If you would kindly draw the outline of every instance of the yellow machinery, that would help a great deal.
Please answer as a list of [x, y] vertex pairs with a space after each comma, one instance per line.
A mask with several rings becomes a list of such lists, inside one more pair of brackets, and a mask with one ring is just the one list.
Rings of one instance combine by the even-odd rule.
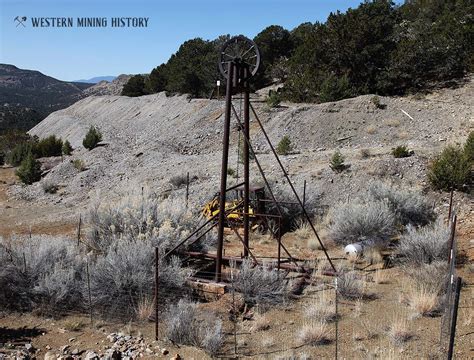
[[[253, 229], [257, 228], [262, 223], [260, 215], [264, 214], [264, 204], [262, 200], [264, 199], [264, 187], [250, 187], [250, 197], [249, 216]], [[216, 194], [213, 199], [203, 206], [202, 215], [209, 219], [218, 214], [219, 212], [219, 194]], [[232, 211], [227, 214], [227, 222], [235, 226], [240, 226], [243, 222], [243, 210], [240, 208]], [[226, 211], [233, 209], [240, 203], [242, 202], [243, 196], [243, 186], [235, 188], [236, 195], [234, 200], [226, 201], [225, 207]]]

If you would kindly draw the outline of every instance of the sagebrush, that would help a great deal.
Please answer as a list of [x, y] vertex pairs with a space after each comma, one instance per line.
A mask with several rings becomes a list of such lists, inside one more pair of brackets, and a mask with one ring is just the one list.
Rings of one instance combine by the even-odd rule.
[[388, 205], [386, 201], [374, 201], [369, 203], [355, 202], [337, 204], [330, 212], [330, 218], [329, 235], [334, 242], [341, 245], [347, 245], [351, 243], [364, 241], [368, 244], [385, 245], [394, 233], [395, 229], [395, 216]]
[[433, 262], [446, 260], [448, 255], [448, 242], [450, 234], [449, 228], [440, 220], [430, 225], [420, 228], [408, 225], [405, 233], [402, 234], [398, 246], [398, 252], [402, 257], [403, 262], [416, 265], [429, 264]]
[[277, 270], [270, 264], [255, 265], [251, 259], [245, 259], [242, 263], [238, 271], [235, 271], [234, 288], [242, 294], [245, 302], [251, 305], [261, 305], [282, 303], [288, 297], [288, 287], [284, 275]]
[[412, 224], [412, 225], [421, 226], [425, 225], [433, 221], [436, 217], [432, 204], [421, 193], [411, 190], [403, 189], [380, 182], [373, 182], [369, 188], [369, 193], [372, 198], [377, 201], [385, 201], [390, 208], [395, 214], [399, 223], [403, 225]]

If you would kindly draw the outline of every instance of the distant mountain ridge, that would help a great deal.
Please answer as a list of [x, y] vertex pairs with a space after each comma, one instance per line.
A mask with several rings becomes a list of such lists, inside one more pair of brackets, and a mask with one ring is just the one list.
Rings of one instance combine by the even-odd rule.
[[72, 82], [79, 82], [83, 83], [96, 84], [102, 81], [104, 81], [111, 82], [117, 78], [117, 76], [98, 76], [88, 79], [75, 80]]
[[[97, 77], [89, 80], [99, 80], [98, 84], [79, 82], [71, 82], [59, 80], [35, 70], [22, 69], [10, 64], [0, 64], [0, 134], [10, 129], [29, 130], [53, 112], [67, 107], [79, 100], [92, 95], [119, 95], [124, 83], [129, 80], [127, 75], [116, 77], [111, 76]], [[113, 78], [111, 82], [101, 79]]]

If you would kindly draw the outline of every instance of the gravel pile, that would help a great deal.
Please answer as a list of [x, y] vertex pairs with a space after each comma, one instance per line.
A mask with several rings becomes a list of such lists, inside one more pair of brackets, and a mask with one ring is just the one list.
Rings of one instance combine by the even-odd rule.
[[[202, 199], [215, 193], [219, 187], [224, 102], [220, 100], [190, 99], [185, 96], [166, 97], [164, 93], [134, 98], [115, 96], [88, 97], [65, 109], [53, 113], [29, 132], [42, 138], [53, 134], [70, 141], [76, 151], [51, 170], [40, 183], [27, 187], [13, 187], [10, 191], [18, 197], [50, 202], [59, 201], [70, 205], [83, 204], [99, 196], [101, 200], [117, 198], [131, 189], [149, 188], [158, 193], [170, 190], [169, 178], [189, 172], [198, 179], [192, 183], [190, 199]], [[294, 146], [294, 154], [281, 157], [298, 189], [306, 179], [310, 187], [324, 194], [322, 202], [328, 205], [363, 192], [370, 180], [380, 178], [422, 188], [426, 186], [425, 170], [430, 159], [448, 143], [464, 141], [474, 124], [473, 107], [473, 81], [468, 81], [465, 85], [456, 89], [445, 89], [423, 97], [378, 97], [383, 107], [377, 107], [370, 95], [325, 104], [283, 104], [277, 109], [268, 109], [264, 102], [255, 101], [254, 105], [274, 145], [285, 135], [289, 136]], [[251, 121], [252, 142], [267, 174], [276, 187], [282, 186], [282, 176], [256, 123]], [[104, 139], [103, 145], [91, 151], [82, 148], [82, 140], [91, 125], [99, 127]], [[329, 160], [336, 148], [340, 149], [351, 168], [338, 175], [329, 168]], [[242, 166], [237, 163], [238, 132], [233, 118], [229, 166], [242, 173]], [[394, 159], [390, 152], [396, 145], [405, 145], [414, 152], [414, 156], [404, 159]], [[41, 186], [46, 181], [58, 184], [58, 194], [45, 194]], [[85, 163], [85, 170], [79, 171], [72, 164], [75, 159]], [[252, 169], [254, 182], [262, 182], [254, 163]], [[240, 111], [240, 100], [234, 99], [235, 110]], [[365, 157], [361, 155], [361, 149], [368, 149], [370, 155]]]

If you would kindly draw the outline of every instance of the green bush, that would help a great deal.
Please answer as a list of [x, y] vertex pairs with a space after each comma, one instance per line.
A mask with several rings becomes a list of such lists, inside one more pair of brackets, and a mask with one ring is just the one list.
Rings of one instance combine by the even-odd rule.
[[93, 126], [91, 125], [88, 132], [83, 140], [83, 146], [88, 149], [91, 150], [95, 148], [100, 141], [102, 141], [102, 135], [100, 131]]
[[373, 96], [370, 100], [373, 105], [378, 109], [385, 109], [386, 107], [386, 105], [381, 103], [380, 98], [379, 96]]
[[227, 168], [227, 175], [233, 177], [237, 176], [236, 175], [236, 171], [232, 168]]
[[29, 154], [33, 154], [34, 143], [33, 143], [29, 141], [27, 142], [22, 142], [16, 145], [10, 152], [7, 156], [6, 161], [9, 164], [13, 166], [17, 166], [21, 164], [21, 163], [28, 155]]
[[319, 101], [324, 102], [337, 101], [346, 98], [351, 97], [353, 93], [351, 87], [350, 83], [347, 76], [343, 76], [339, 77], [331, 74], [322, 82], [319, 97]]
[[270, 91], [269, 94], [269, 95], [266, 99], [266, 103], [269, 108], [275, 108], [279, 107], [281, 100], [281, 96], [278, 92], [274, 91]]
[[36, 160], [31, 152], [27, 156], [21, 163], [20, 167], [16, 170], [16, 174], [24, 184], [31, 184], [41, 179], [41, 166], [40, 162]]
[[287, 155], [293, 150], [293, 146], [291, 141], [289, 137], [286, 134], [280, 141], [277, 146], [277, 148], [276, 150], [279, 155]]
[[[240, 139], [239, 140], [239, 150], [238, 148], [239, 154], [239, 162], [242, 163], [244, 162], [244, 149], [246, 142], [244, 138]], [[255, 155], [250, 146], [249, 149], [249, 160], [255, 160]]]
[[81, 172], [85, 170], [86, 170], [85, 162], [80, 159], [76, 159], [72, 162], [73, 164], [73, 165], [77, 170]]
[[447, 146], [441, 153], [431, 164], [429, 168], [428, 178], [434, 189], [441, 190], [448, 190], [455, 189], [463, 191], [467, 190], [467, 185], [470, 179], [470, 176], [472, 164], [465, 152], [466, 151], [459, 146]]
[[474, 131], [471, 131], [468, 137], [464, 146], [464, 153], [468, 161], [471, 162], [471, 166], [474, 161]]
[[62, 152], [63, 143], [61, 139], [56, 137], [55, 134], [43, 139], [36, 143], [34, 147], [34, 152], [37, 157], [42, 157], [61, 156]]
[[330, 162], [330, 167], [333, 171], [338, 172], [339, 172], [343, 171], [346, 167], [345, 163], [344, 162], [345, 158], [344, 157], [340, 152], [338, 149], [332, 156]]
[[397, 146], [397, 147], [392, 149], [392, 155], [396, 158], [401, 158], [410, 157], [411, 155], [411, 154], [407, 147], [402, 145], [401, 146]]
[[69, 141], [67, 140], [66, 140], [63, 145], [62, 148], [62, 153], [65, 155], [71, 155], [73, 150], [73, 149]]

